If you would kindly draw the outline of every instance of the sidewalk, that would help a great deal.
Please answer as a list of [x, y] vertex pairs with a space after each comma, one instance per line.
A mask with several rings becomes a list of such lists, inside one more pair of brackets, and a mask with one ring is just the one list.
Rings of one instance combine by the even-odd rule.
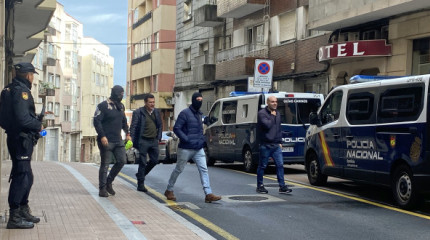
[[5, 211], [9, 209], [7, 202], [7, 198], [9, 187], [8, 181], [11, 167], [11, 161], [3, 161], [1, 175], [2, 190], [0, 196], [0, 216], [2, 216], [0, 223], [0, 240], [29, 240], [46, 239], [50, 240], [67, 239], [108, 239], [112, 240], [139, 239], [207, 239], [212, 237], [165, 206], [143, 193], [137, 191], [133, 185], [117, 177], [114, 182], [114, 188], [117, 195], [106, 198], [98, 198], [98, 167], [92, 164], [45, 162], [32, 162], [34, 177], [34, 183], [30, 196], [30, 205], [33, 214], [41, 218], [41, 222], [35, 225], [34, 229], [24, 230], [17, 229], [8, 230], [4, 221]]

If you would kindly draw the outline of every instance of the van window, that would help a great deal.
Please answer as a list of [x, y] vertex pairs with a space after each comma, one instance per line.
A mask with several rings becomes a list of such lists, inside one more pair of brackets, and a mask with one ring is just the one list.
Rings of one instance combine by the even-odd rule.
[[348, 97], [346, 115], [348, 121], [352, 124], [367, 124], [374, 123], [374, 116], [373, 112], [374, 106], [374, 94], [367, 92], [363, 92], [361, 91], [356, 93], [350, 94]]
[[247, 117], [248, 119], [248, 104], [244, 104], [243, 106], [242, 104], [242, 118], [246, 119]]
[[278, 108], [277, 108], [281, 115], [281, 120], [283, 124], [304, 124], [309, 123], [309, 114], [312, 112], [316, 112], [321, 104], [321, 100], [317, 99], [309, 98], [310, 99], [302, 98], [279, 98], [278, 101]]
[[416, 120], [419, 116], [421, 112], [423, 103], [423, 86], [412, 86], [405, 88], [395, 88], [391, 87], [382, 92], [380, 96], [378, 116], [378, 122], [386, 123], [390, 122], [394, 122], [411, 121]]
[[236, 123], [237, 104], [237, 101], [225, 101], [224, 103], [223, 101], [222, 112], [222, 119], [223, 123], [228, 124]]
[[209, 125], [210, 125], [218, 121], [219, 117], [220, 102], [217, 102], [213, 107], [210, 112], [208, 116], [209, 120]]
[[332, 94], [325, 102], [320, 112], [322, 124], [327, 124], [334, 121], [338, 120], [340, 113], [342, 99], [343, 93], [342, 91], [337, 91]]

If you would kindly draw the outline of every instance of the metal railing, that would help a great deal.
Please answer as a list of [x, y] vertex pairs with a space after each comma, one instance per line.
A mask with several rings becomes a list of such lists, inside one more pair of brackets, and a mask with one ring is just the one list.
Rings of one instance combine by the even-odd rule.
[[268, 49], [266, 45], [258, 44], [247, 44], [245, 45], [244, 45], [228, 49], [218, 52], [217, 57], [217, 62], [230, 61], [238, 58], [251, 57], [260, 57], [264, 58], [268, 57]]

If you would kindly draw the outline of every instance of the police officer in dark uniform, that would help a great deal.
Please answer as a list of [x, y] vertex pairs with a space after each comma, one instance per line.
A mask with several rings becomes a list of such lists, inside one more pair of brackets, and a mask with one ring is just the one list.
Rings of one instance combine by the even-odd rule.
[[33, 175], [30, 163], [34, 146], [37, 142], [39, 133], [43, 128], [42, 124], [35, 112], [35, 107], [33, 98], [31, 94], [31, 90], [34, 74], [37, 74], [34, 67], [31, 63], [20, 63], [15, 65], [16, 76], [9, 88], [11, 92], [13, 114], [11, 114], [10, 119], [14, 124], [11, 128], [6, 131], [7, 135], [7, 145], [12, 161], [12, 170], [10, 179], [11, 181], [9, 192], [8, 201], [10, 208], [10, 217], [6, 227], [9, 229], [19, 229], [34, 228], [34, 223], [38, 223], [40, 219], [31, 215], [28, 203], [28, 199], [33, 182]]

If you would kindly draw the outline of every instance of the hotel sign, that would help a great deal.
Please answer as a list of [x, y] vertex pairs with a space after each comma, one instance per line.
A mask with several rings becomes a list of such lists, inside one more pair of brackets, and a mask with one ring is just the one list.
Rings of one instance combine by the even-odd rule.
[[387, 56], [391, 56], [391, 45], [387, 45], [385, 40], [384, 39], [380, 40], [370, 40], [356, 41], [337, 43], [321, 47], [319, 49], [318, 57], [320, 62], [325, 61], [332, 59], [342, 58], [359, 57], [364, 57]]

